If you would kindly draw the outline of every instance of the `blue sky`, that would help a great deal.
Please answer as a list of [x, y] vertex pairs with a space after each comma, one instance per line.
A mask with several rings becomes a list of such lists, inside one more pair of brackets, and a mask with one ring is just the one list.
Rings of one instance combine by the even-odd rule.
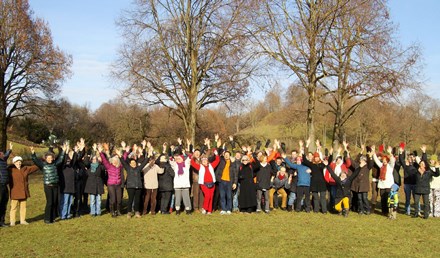
[[[97, 108], [103, 103], [115, 97], [118, 93], [113, 87], [112, 79], [109, 77], [110, 65], [115, 59], [118, 48], [122, 41], [115, 22], [123, 10], [129, 8], [132, 1], [128, 0], [79, 0], [71, 1], [49, 0], [29, 0], [31, 8], [37, 16], [47, 21], [52, 32], [54, 43], [67, 53], [71, 54], [73, 58], [73, 76], [64, 83], [61, 95], [68, 98], [71, 102], [81, 105], [87, 104], [93, 109]], [[424, 75], [425, 84], [424, 88], [429, 95], [440, 99], [440, 50], [438, 46], [440, 41], [440, 32], [437, 25], [436, 13], [440, 8], [440, 1], [436, 0], [389, 0], [391, 17], [400, 30], [396, 35], [404, 46], [415, 42], [421, 45], [423, 53]]]

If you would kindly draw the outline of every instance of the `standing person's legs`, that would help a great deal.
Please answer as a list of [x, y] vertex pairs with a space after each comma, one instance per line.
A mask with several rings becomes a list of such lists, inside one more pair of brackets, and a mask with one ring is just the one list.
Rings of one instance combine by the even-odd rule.
[[261, 204], [262, 194], [262, 190], [257, 190], [257, 210], [255, 211], [260, 212], [261, 210]]
[[96, 196], [97, 195], [92, 194], [88, 195], [90, 196], [90, 215], [94, 216], [95, 215], [97, 214]]
[[161, 211], [162, 214], [169, 214], [169, 212], [168, 208], [170, 204], [171, 194], [173, 192], [169, 191], [164, 191], [160, 193], [161, 197], [160, 199]]
[[214, 190], [215, 186], [211, 188], [206, 187], [205, 185], [201, 185], [201, 189], [203, 192], [205, 196], [204, 199], [203, 208], [206, 212], [211, 213], [212, 211], [212, 205], [213, 197], [215, 189]]
[[411, 185], [407, 184], [404, 184], [405, 201], [405, 214], [410, 215], [411, 213], [410, 201], [411, 197]]
[[335, 201], [336, 189], [337, 189], [336, 185], [331, 185], [329, 186], [330, 200], [330, 204], [329, 204], [331, 209], [333, 209], [335, 205]]
[[53, 196], [52, 195], [52, 190], [50, 189], [51, 187], [47, 185], [44, 185], [44, 190], [46, 199], [46, 203], [45, 210], [44, 219], [45, 223], [51, 223], [51, 218], [52, 200]]
[[316, 214], [317, 213], [319, 212], [320, 204], [319, 192], [312, 192], [313, 200], [313, 210]]
[[279, 195], [280, 193], [282, 197], [281, 208], [284, 209], [287, 207], [287, 194], [285, 190], [283, 189], [285, 188], [280, 188], [278, 191]]
[[128, 194], [128, 198], [127, 211], [128, 216], [131, 215], [131, 214], [133, 210], [133, 203], [135, 195], [135, 189], [133, 188], [128, 188], [127, 190]]
[[156, 210], [157, 200], [158, 189], [152, 189], [150, 200], [150, 205], [151, 209], [150, 210], [152, 215], [155, 215], [156, 214]]
[[[143, 209], [143, 215], [146, 215], [147, 213], [148, 204], [149, 204], [152, 193], [152, 189], [145, 189], [145, 193]], [[150, 210], [151, 212], [151, 207]]]
[[305, 187], [304, 191], [305, 197], [305, 199], [304, 204], [305, 202], [305, 208], [306, 212], [310, 212], [311, 210], [310, 192], [310, 187]]
[[264, 190], [263, 192], [265, 201], [265, 212], [268, 213], [269, 211], [269, 202], [267, 201], [269, 198], [269, 192], [268, 190]]
[[298, 186], [297, 189], [296, 207], [295, 209], [297, 212], [301, 211], [301, 200], [303, 199], [305, 192], [305, 187], [301, 186]]
[[178, 188], [174, 190], [175, 194], [175, 205], [176, 213], [179, 213], [181, 208], [182, 198], [183, 198], [182, 194], [183, 190], [182, 188]]
[[327, 213], [327, 204], [326, 195], [326, 191], [323, 191], [319, 193], [320, 197], [320, 204], [322, 213]]
[[184, 188], [183, 190], [182, 188], [182, 193], [183, 201], [185, 208], [188, 214], [191, 211], [192, 207], [191, 208], [191, 203], [189, 191], [189, 188]]
[[388, 207], [388, 197], [390, 192], [390, 188], [385, 188], [387, 189], [380, 189], [381, 203], [382, 214], [384, 215], [388, 215], [389, 210]]
[[26, 220], [27, 205], [27, 201], [25, 198], [24, 200], [20, 200], [19, 202], [20, 210], [20, 224], [25, 225], [27, 225], [28, 224]]
[[239, 187], [240, 187], [238, 183], [237, 182], [236, 188], [233, 193], [233, 210], [235, 211], [239, 211], [238, 199], [239, 195]]
[[139, 216], [140, 214], [140, 206], [142, 205], [140, 205], [142, 189], [141, 190], [140, 188], [135, 190], [134, 201], [134, 210], [136, 215]]
[[0, 184], [0, 225], [4, 225], [7, 205], [9, 198], [9, 193], [8, 186], [5, 184]]
[[116, 188], [119, 186], [113, 185], [108, 185], [109, 205], [110, 212], [112, 215], [116, 215], [115, 211], [116, 205]]
[[227, 205], [226, 194], [226, 182], [225, 182], [221, 180], [219, 183], [219, 187], [218, 192], [219, 190], [220, 198], [221, 209], [224, 213], [227, 209]]
[[373, 214], [376, 208], [376, 206], [378, 194], [377, 182], [372, 181], [371, 184], [372, 197], [371, 200], [371, 207]]
[[200, 192], [199, 184], [197, 182], [193, 182], [192, 187], [192, 188], [193, 204], [194, 210], [198, 210], [200, 209], [199, 202], [199, 190]]
[[19, 201], [17, 200], [13, 200], [12, 198], [11, 202], [10, 217], [10, 225], [13, 226], [15, 225], [16, 219], [16, 213], [19, 203]]
[[290, 191], [288, 198], [288, 202], [287, 204], [290, 210], [291, 208], [293, 211], [294, 207], [293, 206], [295, 202], [296, 198], [296, 193], [292, 191], [291, 193]]
[[422, 197], [423, 197], [424, 207], [424, 219], [427, 219], [429, 216], [430, 207], [429, 200], [429, 194], [423, 194]]
[[226, 211], [232, 212], [232, 205], [233, 207], [232, 200], [232, 183], [230, 182], [226, 182], [226, 188], [225, 186], [226, 192]]
[[413, 216], [414, 217], [418, 217], [420, 210], [420, 199], [421, 195], [417, 194], [416, 195], [415, 193], [414, 198], [415, 204], [414, 202], [415, 208], [415, 212]]
[[70, 194], [64, 192], [60, 198], [60, 205], [61, 211], [60, 216], [62, 220], [67, 219], [68, 211], [69, 202]]
[[123, 187], [122, 189], [120, 185], [115, 185], [116, 197], [116, 211], [118, 216], [121, 215], [121, 210], [123, 191]]

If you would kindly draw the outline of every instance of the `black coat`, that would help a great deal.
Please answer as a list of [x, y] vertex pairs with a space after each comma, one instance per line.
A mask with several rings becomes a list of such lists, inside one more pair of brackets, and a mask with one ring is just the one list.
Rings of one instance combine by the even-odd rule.
[[257, 206], [256, 191], [256, 186], [254, 182], [255, 170], [256, 165], [254, 162], [251, 166], [250, 164], [244, 165], [240, 165], [238, 173], [238, 182], [240, 185], [240, 189], [239, 187], [240, 193], [238, 199], [240, 209], [245, 209], [255, 207]]
[[257, 168], [258, 169], [256, 174], [257, 180], [257, 189], [260, 190], [264, 189], [269, 190], [271, 186], [271, 177], [274, 176], [274, 172], [271, 165], [268, 162], [264, 168], [261, 164], [261, 163], [258, 162], [254, 164], [256, 164]]
[[95, 172], [91, 172], [90, 168], [86, 170], [87, 175], [88, 175], [86, 183], [84, 192], [90, 194], [98, 195], [99, 194], [103, 194], [104, 192], [104, 184], [106, 176], [105, 174], [106, 172], [104, 166], [100, 164], [97, 168]]
[[164, 173], [162, 174], [158, 174], [158, 178], [159, 190], [160, 192], [169, 191], [173, 191], [174, 187], [173, 186], [173, 182], [175, 174], [175, 172], [172, 168], [170, 164], [167, 162], [165, 163], [161, 163], [159, 166], [162, 168], [164, 168]]
[[404, 170], [404, 184], [413, 185], [417, 184], [416, 183], [416, 177], [417, 169], [413, 164], [407, 165], [406, 164], [404, 158], [404, 154], [400, 154], [399, 157], [400, 162]]
[[142, 170], [146, 165], [148, 163], [148, 159], [143, 159], [141, 165], [135, 164], [138, 165], [134, 168], [129, 165], [125, 159], [121, 159], [121, 162], [127, 174], [126, 181], [125, 179], [127, 189], [135, 188], [135, 189], [139, 188], [141, 189], [143, 188], [143, 184], [142, 180], [143, 176]]
[[64, 193], [73, 194], [76, 192], [76, 188], [75, 188], [77, 168], [78, 154], [75, 152], [73, 155], [71, 161], [66, 154], [65, 157], [64, 163], [62, 171], [59, 176], [60, 188], [61, 193]]
[[313, 192], [322, 192], [327, 191], [327, 184], [324, 177], [324, 171], [325, 165], [322, 163], [315, 164], [307, 160], [305, 155], [303, 153], [303, 160], [302, 164], [310, 168], [312, 172], [311, 173], [311, 178], [310, 191]]
[[335, 201], [336, 204], [340, 202], [344, 197], [350, 197], [351, 195], [351, 185], [353, 180], [357, 177], [360, 172], [362, 168], [361, 167], [357, 167], [354, 172], [343, 181], [341, 181], [340, 177], [337, 176], [331, 168], [330, 166], [326, 166], [333, 179], [335, 180], [337, 188], [336, 190]]
[[422, 175], [418, 170], [415, 175], [416, 179], [415, 194], [429, 194], [430, 192], [430, 184], [432, 177], [437, 177], [440, 175], [439, 170], [439, 168], [436, 168], [434, 172], [430, 169], [428, 167], [424, 174]]

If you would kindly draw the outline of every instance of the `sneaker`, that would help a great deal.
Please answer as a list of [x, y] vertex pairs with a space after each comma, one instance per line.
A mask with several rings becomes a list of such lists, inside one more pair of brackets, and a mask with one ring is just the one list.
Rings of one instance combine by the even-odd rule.
[[185, 211], [187, 215], [191, 215], [192, 214], [191, 210], [187, 210]]
[[130, 212], [127, 213], [127, 218], [131, 219], [130, 218], [132, 217], [132, 213]]
[[231, 215], [231, 211], [227, 211], [226, 213], [227, 215]]
[[261, 213], [261, 211], [262, 210], [258, 209], [257, 208], [256, 213]]
[[136, 212], [135, 215], [136, 218], [141, 218], [141, 216], [140, 212]]
[[15, 222], [10, 222], [10, 226], [13, 227], [11, 226], [15, 226]]
[[220, 215], [225, 215], [226, 213], [226, 212], [222, 210], [220, 213]]
[[205, 209], [202, 208], [201, 213], [205, 215], [207, 213]]
[[210, 212], [205, 213], [208, 215], [209, 215], [213, 214]]
[[270, 210], [265, 210], [265, 213], [268, 214], [270, 213]]
[[[22, 225], [28, 225], [30, 224], [26, 221], [23, 221], [19, 223]], [[14, 224], [15, 224], [15, 223], [14, 222]]]

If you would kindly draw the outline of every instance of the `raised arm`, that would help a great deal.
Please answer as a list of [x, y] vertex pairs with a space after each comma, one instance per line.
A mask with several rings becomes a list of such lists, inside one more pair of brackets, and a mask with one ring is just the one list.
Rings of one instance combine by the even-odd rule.
[[36, 166], [40, 169], [42, 169], [44, 167], [44, 163], [40, 160], [42, 159], [37, 158], [37, 156], [36, 155], [33, 147], [30, 147], [30, 148], [32, 155], [31, 154], [32, 160]]

